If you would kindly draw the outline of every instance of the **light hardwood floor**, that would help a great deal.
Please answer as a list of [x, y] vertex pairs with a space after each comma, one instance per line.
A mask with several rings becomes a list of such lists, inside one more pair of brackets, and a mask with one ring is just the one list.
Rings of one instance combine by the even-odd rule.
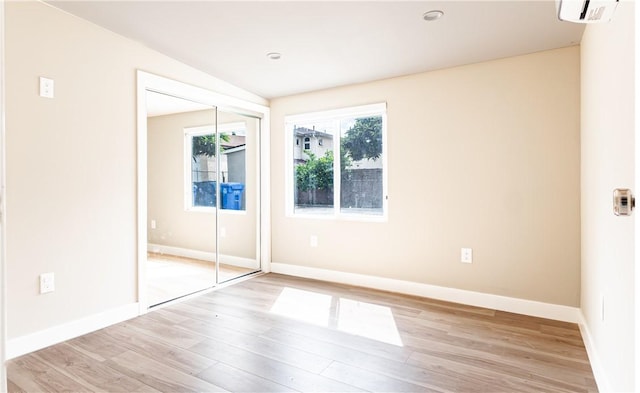
[[363, 391], [390, 392], [593, 392], [597, 390], [578, 327], [573, 324], [408, 296], [273, 274], [266, 274], [192, 299], [13, 360], [8, 362], [9, 391], [47, 392], [207, 392], [222, 391], [245, 392], [315, 391], [338, 392]]
[[[147, 258], [147, 294], [150, 305], [156, 305], [202, 290], [213, 287], [216, 282], [215, 264], [212, 262], [164, 254], [148, 253]], [[256, 270], [224, 264], [219, 265], [219, 279], [221, 283], [253, 272]]]

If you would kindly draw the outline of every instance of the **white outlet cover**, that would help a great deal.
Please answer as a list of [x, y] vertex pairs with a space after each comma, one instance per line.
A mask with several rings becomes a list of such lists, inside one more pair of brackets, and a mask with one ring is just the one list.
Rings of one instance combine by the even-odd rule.
[[40, 77], [40, 95], [41, 97], [50, 98], [54, 98], [54, 81], [51, 79], [43, 77]]
[[317, 247], [318, 245], [318, 237], [314, 235], [311, 235], [310, 238], [310, 246], [313, 247]]
[[471, 248], [462, 248], [461, 251], [461, 262], [464, 263], [472, 263], [473, 259], [473, 255], [472, 250]]
[[52, 292], [55, 290], [55, 278], [54, 273], [50, 272], [52, 273], [45, 273], [40, 275], [40, 293], [43, 294], [47, 293]]

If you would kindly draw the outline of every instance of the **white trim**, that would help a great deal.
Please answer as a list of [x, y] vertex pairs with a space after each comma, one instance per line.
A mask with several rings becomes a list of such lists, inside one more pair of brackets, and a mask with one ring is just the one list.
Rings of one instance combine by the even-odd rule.
[[579, 321], [578, 323], [582, 337], [592, 370], [599, 392], [612, 392], [611, 386], [604, 368], [597, 353], [593, 338], [583, 313], [579, 311]]
[[181, 82], [138, 70], [137, 75], [137, 188], [137, 225], [138, 243], [137, 247], [138, 265], [138, 293], [139, 315], [147, 313], [149, 305], [147, 294], [146, 264], [147, 246], [148, 241], [147, 234], [147, 120], [146, 97], [147, 90], [176, 97], [216, 107], [218, 111], [226, 111], [260, 119], [260, 159], [257, 164], [260, 171], [260, 211], [259, 215], [260, 221], [256, 247], [261, 246], [258, 258], [263, 271], [268, 271], [270, 259], [270, 210], [269, 186], [270, 176], [269, 127], [270, 111], [269, 107], [241, 99], [221, 94]]
[[256, 238], [257, 246], [260, 251], [259, 259], [261, 262], [261, 267], [263, 272], [267, 273], [271, 271], [271, 175], [271, 156], [270, 111], [267, 109], [260, 124], [259, 141], [260, 154], [256, 164], [258, 168], [260, 176], [260, 226], [258, 234]]
[[468, 305], [556, 320], [576, 323], [580, 321], [580, 310], [575, 307], [546, 303], [535, 301], [440, 286], [380, 277], [322, 269], [282, 263], [271, 263], [271, 272], [301, 277], [309, 278], [376, 289], [458, 303]]
[[7, 323], [6, 312], [7, 287], [6, 282], [6, 186], [6, 148], [5, 125], [5, 0], [0, 0], [0, 392], [7, 392], [7, 386], [6, 374], [7, 344], [6, 327]]
[[139, 306], [137, 303], [131, 303], [103, 312], [59, 325], [40, 331], [8, 340], [6, 348], [7, 354], [7, 359], [12, 359], [37, 350], [74, 338], [81, 336], [106, 327], [137, 317]]
[[[216, 256], [215, 252], [210, 252], [163, 245], [148, 243], [148, 250], [150, 252], [157, 253], [206, 261], [214, 263], [216, 260]], [[251, 269], [260, 270], [257, 266], [257, 259], [244, 258], [231, 255], [220, 254], [220, 262], [224, 264]]]
[[146, 74], [138, 71], [137, 76], [137, 242], [138, 294], [139, 314], [141, 315], [147, 312], [148, 306], [146, 269], [146, 262], [147, 252], [146, 248], [147, 240], [147, 185], [148, 181], [147, 172], [147, 106], [146, 102], [147, 90], [147, 85], [153, 85]]
[[[267, 106], [250, 102], [245, 100], [218, 93], [202, 88], [153, 74], [144, 71], [138, 70], [137, 74], [139, 83], [144, 87], [143, 90], [148, 90], [192, 101], [207, 105], [214, 106], [223, 111], [231, 111], [240, 114], [256, 117], [256, 114], [263, 116], [264, 112], [270, 110]], [[146, 116], [146, 105], [144, 108]]]
[[[635, 133], [635, 164], [634, 173], [635, 193], [637, 198], [640, 187], [640, 138], [637, 137], [640, 135], [640, 30], [637, 26], [638, 21], [640, 21], [640, 4], [634, 3], [635, 13], [635, 17], [634, 22], [635, 26], [635, 56], [634, 60], [635, 68], [634, 94], [635, 100], [635, 115], [634, 119]], [[639, 216], [640, 210], [636, 209], [636, 213], [634, 218], [635, 232], [634, 250], [635, 276], [634, 286], [635, 292], [635, 331], [634, 335], [635, 347], [635, 387], [636, 391], [640, 391], [640, 243]]]

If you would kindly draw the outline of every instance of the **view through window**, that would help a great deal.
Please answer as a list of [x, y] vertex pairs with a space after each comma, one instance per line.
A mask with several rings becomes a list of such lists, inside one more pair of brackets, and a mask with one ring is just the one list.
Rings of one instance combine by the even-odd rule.
[[246, 132], [244, 122], [218, 125], [220, 149], [220, 158], [218, 167], [215, 130], [213, 126], [196, 127], [185, 129], [185, 160], [188, 160], [185, 187], [186, 203], [187, 209], [199, 209], [216, 208], [216, 195], [217, 190], [216, 183], [219, 174], [220, 182], [220, 201], [222, 209], [231, 210], [246, 210], [244, 193], [246, 168], [245, 150], [246, 146]]
[[[293, 200], [292, 206], [294, 215], [341, 215], [380, 216], [384, 215], [385, 197], [385, 172], [384, 143], [386, 131], [386, 104], [377, 104], [359, 107], [309, 114], [290, 116], [285, 119], [291, 147], [293, 151], [290, 170], [292, 174], [291, 188], [287, 192]], [[305, 142], [302, 146], [295, 142], [301, 139]]]

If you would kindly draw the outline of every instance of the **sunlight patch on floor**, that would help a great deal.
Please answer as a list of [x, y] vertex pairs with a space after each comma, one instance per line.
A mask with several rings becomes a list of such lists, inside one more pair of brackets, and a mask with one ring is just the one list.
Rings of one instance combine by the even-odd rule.
[[351, 334], [366, 338], [399, 346], [403, 345], [391, 309], [388, 307], [365, 302], [342, 298], [337, 298], [330, 295], [287, 287], [283, 289], [278, 298], [270, 309], [272, 313], [320, 326], [331, 328]]

